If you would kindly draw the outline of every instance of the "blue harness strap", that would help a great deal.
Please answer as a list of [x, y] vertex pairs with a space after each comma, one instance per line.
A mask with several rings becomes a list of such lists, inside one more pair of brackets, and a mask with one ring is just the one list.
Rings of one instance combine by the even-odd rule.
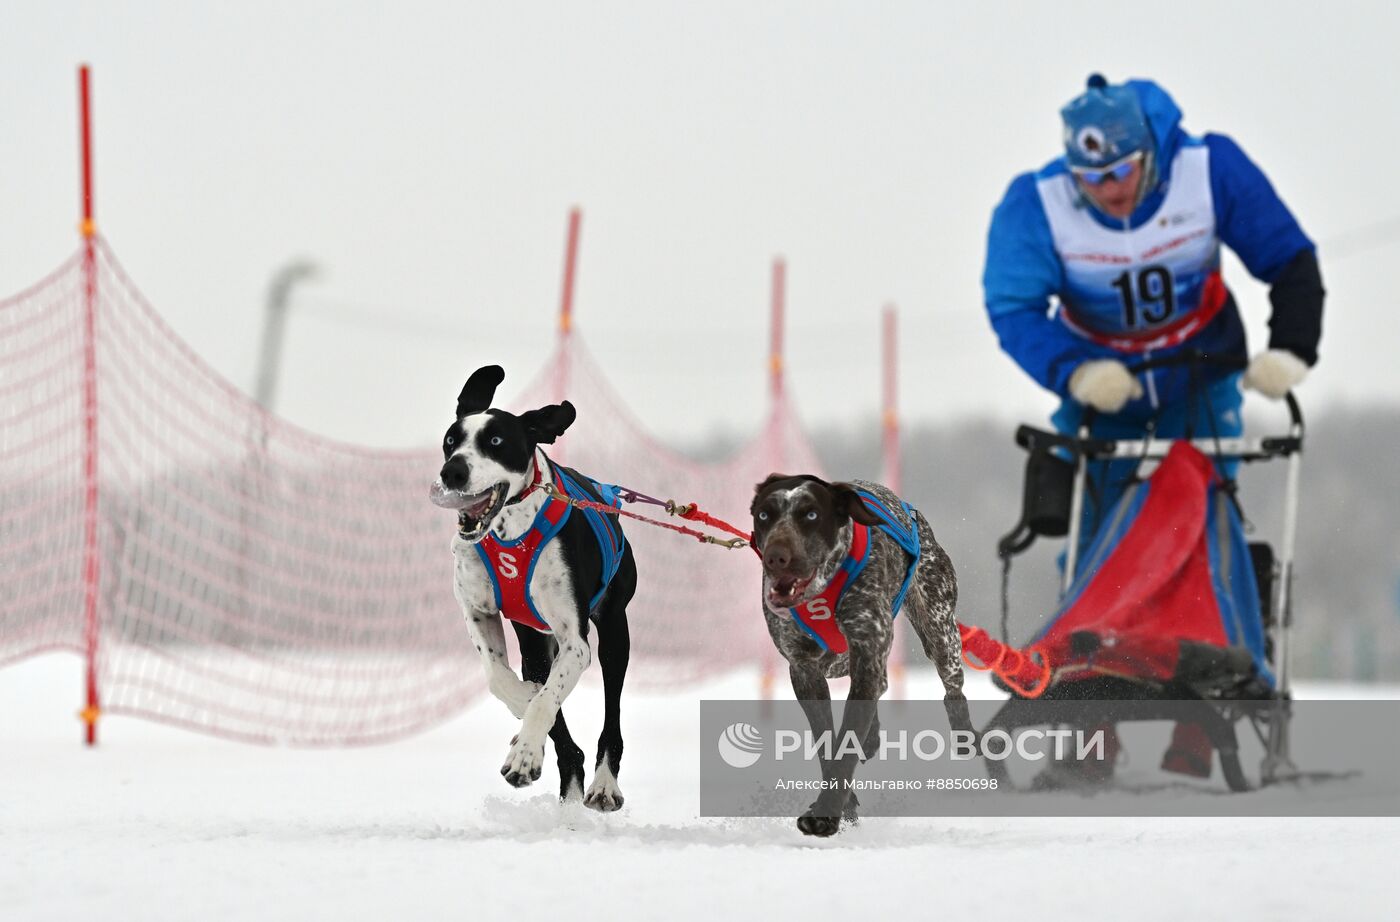
[[[580, 510], [591, 528], [598, 543], [602, 558], [602, 570], [599, 588], [589, 601], [590, 612], [595, 608], [610, 585], [620, 566], [626, 545], [625, 538], [615, 517], [596, 510], [584, 508]], [[560, 490], [572, 498], [602, 502], [615, 508], [621, 508], [622, 503], [614, 486], [599, 483], [550, 461], [550, 466]]]
[[908, 524], [903, 524], [890, 508], [882, 501], [869, 492], [857, 490], [857, 494], [865, 504], [881, 521], [879, 528], [902, 548], [910, 558], [903, 583], [893, 602], [893, 615], [897, 617], [905, 597], [913, 581], [922, 552], [914, 516], [914, 508], [907, 502], [901, 501], [905, 513], [908, 519]]

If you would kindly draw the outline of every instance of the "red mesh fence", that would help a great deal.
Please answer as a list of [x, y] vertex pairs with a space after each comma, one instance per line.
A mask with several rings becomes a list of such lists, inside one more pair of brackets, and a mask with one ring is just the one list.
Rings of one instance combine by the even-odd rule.
[[[315, 436], [267, 413], [202, 362], [161, 320], [99, 239], [95, 256], [98, 624], [96, 672], [104, 712], [132, 714], [248, 741], [329, 744], [372, 742], [412, 733], [457, 712], [485, 688], [451, 588], [453, 516], [427, 503], [427, 488], [442, 461], [438, 449], [383, 452]], [[0, 305], [0, 665], [50, 649], [85, 653], [84, 448], [85, 265], [80, 255], [35, 287]], [[517, 410], [569, 397], [580, 419], [553, 453], [596, 479], [687, 502], [743, 526], [752, 485], [773, 469], [816, 470], [816, 456], [782, 400], [756, 438], [724, 463], [691, 462], [651, 439], [614, 393], [578, 338], [572, 335], [516, 402]], [[757, 599], [758, 565], [751, 552], [719, 549], [629, 521], [641, 583], [631, 609], [634, 681], [655, 686], [679, 684], [771, 656]]]

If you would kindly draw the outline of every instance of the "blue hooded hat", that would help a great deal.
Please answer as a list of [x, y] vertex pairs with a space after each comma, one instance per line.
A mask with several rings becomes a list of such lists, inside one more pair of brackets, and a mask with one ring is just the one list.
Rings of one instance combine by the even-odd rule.
[[1088, 79], [1086, 91], [1061, 109], [1067, 162], [1072, 167], [1102, 167], [1137, 152], [1154, 154], [1153, 138], [1137, 92], [1128, 85], [1109, 85], [1101, 74], [1093, 74]]

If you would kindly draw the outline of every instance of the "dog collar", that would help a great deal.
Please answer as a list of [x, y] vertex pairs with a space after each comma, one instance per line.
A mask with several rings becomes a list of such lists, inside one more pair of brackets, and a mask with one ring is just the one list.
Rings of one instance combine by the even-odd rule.
[[520, 494], [506, 501], [505, 506], [509, 506], [517, 504], [522, 501], [539, 488], [542, 482], [542, 471], [537, 459], [532, 458], [532, 465], [534, 469], [532, 481]]

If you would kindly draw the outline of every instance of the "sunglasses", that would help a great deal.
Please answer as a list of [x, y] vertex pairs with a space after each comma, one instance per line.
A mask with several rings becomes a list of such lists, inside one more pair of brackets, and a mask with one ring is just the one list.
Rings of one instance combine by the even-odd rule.
[[1135, 166], [1143, 160], [1143, 152], [1138, 151], [1106, 167], [1099, 168], [1087, 167], [1071, 167], [1073, 174], [1088, 185], [1098, 185], [1111, 178], [1120, 182], [1126, 180], [1131, 174]]

